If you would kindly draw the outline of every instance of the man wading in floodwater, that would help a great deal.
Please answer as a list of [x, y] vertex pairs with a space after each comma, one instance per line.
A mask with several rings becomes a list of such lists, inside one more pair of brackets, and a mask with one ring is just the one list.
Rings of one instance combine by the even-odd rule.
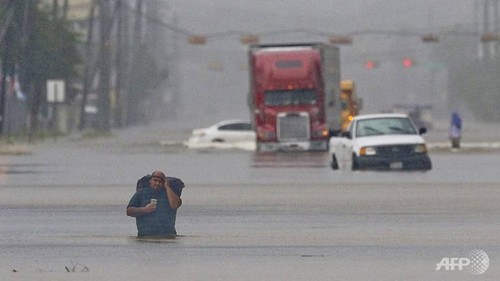
[[[126, 212], [127, 216], [135, 217], [138, 231], [138, 237], [172, 238], [176, 237], [176, 232], [175, 225], [177, 209], [181, 206], [182, 202], [180, 197], [183, 185], [181, 180], [174, 178], [167, 178], [163, 172], [159, 171], [154, 171], [149, 178], [149, 184], [142, 188], [138, 188], [137, 192], [132, 197], [127, 207]], [[173, 189], [170, 179], [174, 179], [176, 185]], [[179, 188], [179, 181], [181, 185]]]

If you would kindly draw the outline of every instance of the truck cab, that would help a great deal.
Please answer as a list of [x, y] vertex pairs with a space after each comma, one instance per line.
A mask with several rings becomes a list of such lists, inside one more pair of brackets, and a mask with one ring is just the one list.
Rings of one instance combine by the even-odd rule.
[[[336, 79], [338, 72], [335, 73], [336, 77], [327, 77], [325, 70], [326, 59], [331, 57], [336, 58], [339, 50], [335, 47], [328, 48], [323, 44], [288, 44], [284, 45], [252, 45], [249, 51], [250, 79], [249, 106], [256, 133], [257, 151], [326, 151], [328, 147], [329, 131], [329, 123], [330, 119], [327, 113], [336, 111], [328, 108], [341, 105], [335, 101], [334, 95], [339, 93], [339, 83], [331, 82]], [[338, 59], [328, 68], [331, 74], [331, 69], [338, 70]], [[337, 121], [339, 125], [339, 110], [337, 110]], [[329, 54], [333, 51], [335, 52], [333, 56]]]

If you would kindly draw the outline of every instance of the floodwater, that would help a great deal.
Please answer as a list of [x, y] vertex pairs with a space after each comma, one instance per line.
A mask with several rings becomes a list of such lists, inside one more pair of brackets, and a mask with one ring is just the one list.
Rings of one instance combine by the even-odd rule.
[[[74, 136], [56, 140], [49, 139], [35, 147], [33, 154], [22, 156], [0, 156], [0, 280], [217, 280], [497, 280], [500, 275], [500, 180], [500, 152], [496, 149], [465, 149], [453, 152], [445, 149], [430, 151], [434, 170], [427, 172], [367, 172], [333, 171], [329, 168], [327, 155], [323, 153], [256, 154], [248, 150], [224, 148], [189, 149], [182, 144], [190, 132], [182, 129], [167, 131], [161, 126], [116, 132], [114, 136], [93, 139]], [[125, 208], [135, 189], [135, 180], [156, 169], [163, 169], [169, 175], [180, 177], [187, 184], [182, 196], [184, 203], [178, 212], [177, 224], [178, 238], [167, 240], [141, 240], [136, 238], [135, 219], [125, 216]], [[490, 262], [487, 271], [480, 275], [473, 275], [467, 267], [436, 270], [436, 265], [445, 257], [468, 257], [473, 250], [482, 250], [488, 254]], [[488, 131], [483, 138], [475, 133], [473, 141], [498, 142], [497, 135]], [[441, 138], [430, 135], [433, 141]]]

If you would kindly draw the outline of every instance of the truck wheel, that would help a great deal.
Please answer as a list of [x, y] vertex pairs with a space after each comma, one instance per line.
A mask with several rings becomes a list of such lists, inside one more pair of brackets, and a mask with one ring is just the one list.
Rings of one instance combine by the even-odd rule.
[[353, 172], [354, 170], [358, 170], [359, 168], [357, 157], [353, 152], [352, 159], [352, 168]]
[[339, 168], [337, 160], [335, 155], [333, 153], [330, 165], [331, 163], [331, 168], [334, 170], [338, 170]]

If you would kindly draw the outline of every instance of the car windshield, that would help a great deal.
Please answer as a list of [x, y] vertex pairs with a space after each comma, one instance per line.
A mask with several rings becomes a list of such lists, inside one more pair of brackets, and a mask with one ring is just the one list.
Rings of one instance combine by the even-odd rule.
[[417, 134], [416, 130], [408, 118], [394, 117], [388, 118], [378, 118], [361, 120], [357, 121], [356, 132], [356, 137], [361, 137], [381, 135], [400, 135]]
[[250, 123], [233, 123], [229, 124], [223, 125], [219, 127], [219, 130], [226, 131], [247, 131], [252, 130], [252, 127]]
[[298, 89], [296, 90], [274, 91], [267, 91], [265, 94], [265, 105], [270, 106], [275, 106], [296, 105], [307, 105], [316, 104], [316, 93], [314, 90], [304, 89]]

